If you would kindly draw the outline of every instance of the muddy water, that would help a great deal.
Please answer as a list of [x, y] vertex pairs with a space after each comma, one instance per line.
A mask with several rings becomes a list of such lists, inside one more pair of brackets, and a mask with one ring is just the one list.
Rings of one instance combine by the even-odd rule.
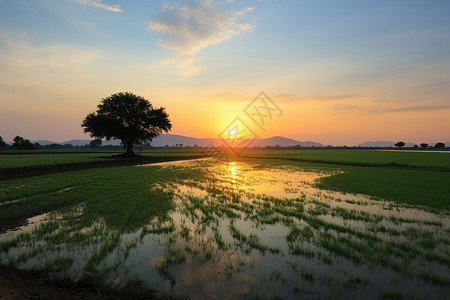
[[[285, 299], [312, 298], [354, 298], [375, 299], [385, 296], [399, 296], [424, 298], [449, 298], [450, 292], [445, 284], [449, 276], [449, 233], [450, 221], [448, 215], [434, 214], [421, 209], [371, 199], [363, 195], [344, 194], [315, 188], [313, 183], [325, 176], [333, 176], [333, 172], [307, 172], [291, 166], [274, 167], [248, 162], [222, 162], [200, 160], [188, 162], [162, 164], [164, 168], [172, 168], [175, 173], [184, 169], [200, 169], [202, 175], [182, 179], [175, 175], [171, 181], [158, 184], [177, 205], [166, 221], [154, 219], [145, 228], [133, 233], [121, 234], [119, 245], [106, 255], [97, 266], [107, 284], [117, 287], [136, 281], [167, 294], [178, 296], [188, 296], [192, 299], [244, 299], [281, 297]], [[22, 268], [42, 268], [56, 257], [74, 257], [71, 268], [55, 273], [78, 277], [93, 251], [100, 249], [114, 234], [101, 221], [89, 228], [83, 228], [82, 232], [102, 232], [88, 243], [70, 245], [31, 241], [23, 243], [0, 256], [3, 264], [16, 259], [15, 264]], [[392, 247], [385, 260], [365, 256], [361, 247], [375, 239], [374, 247], [383, 243]], [[46, 215], [18, 231], [0, 236], [0, 241], [15, 238], [19, 232], [31, 232], [38, 222], [46, 222]], [[292, 227], [298, 228], [302, 233], [290, 239]], [[429, 280], [430, 272], [441, 280]], [[35, 245], [41, 245], [39, 251], [32, 250]], [[156, 228], [172, 228], [169, 230], [151, 230]], [[301, 207], [301, 213], [293, 213]]]

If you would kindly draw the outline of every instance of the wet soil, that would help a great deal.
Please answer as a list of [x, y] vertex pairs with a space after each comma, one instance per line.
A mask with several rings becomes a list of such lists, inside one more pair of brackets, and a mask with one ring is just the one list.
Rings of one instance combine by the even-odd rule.
[[63, 281], [56, 279], [51, 279], [44, 272], [24, 270], [20, 270], [14, 267], [0, 264], [0, 299], [36, 299], [34, 300], [47, 299], [109, 299], [113, 300], [120, 299], [170, 299], [166, 297], [158, 295], [153, 291], [138, 287], [131, 287], [127, 290], [119, 291], [98, 289], [97, 293], [88, 288], [78, 288], [74, 285], [69, 287], [64, 287]]

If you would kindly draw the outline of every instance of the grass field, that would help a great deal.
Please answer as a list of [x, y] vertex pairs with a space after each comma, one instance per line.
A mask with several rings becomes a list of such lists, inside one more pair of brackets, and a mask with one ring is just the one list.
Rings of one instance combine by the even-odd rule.
[[265, 157], [276, 158], [299, 159], [307, 162], [340, 163], [350, 165], [389, 167], [420, 168], [450, 171], [450, 150], [448, 153], [424, 152], [398, 151], [371, 150], [361, 149], [353, 149], [339, 150], [333, 149], [321, 150], [323, 149], [311, 150], [275, 149], [268, 150], [264, 149], [250, 149], [243, 152], [242, 156], [247, 157], [254, 157], [263, 158]]
[[[380, 298], [445, 298], [449, 296], [450, 274], [450, 187], [449, 154], [372, 151], [367, 150], [250, 150], [242, 157], [226, 162], [202, 161], [161, 166], [103, 168], [0, 181], [0, 220], [19, 220], [46, 212], [21, 230], [0, 235], [0, 262], [24, 268], [45, 269], [55, 276], [77, 276], [86, 270], [98, 273], [104, 285], [122, 286], [137, 283], [160, 290], [173, 296], [189, 295], [193, 299], [205, 298], [213, 287], [216, 295], [233, 298], [292, 299], [304, 296], [319, 298], [375, 297]], [[144, 155], [187, 156], [196, 152], [174, 151], [152, 151]], [[17, 166], [24, 165], [20, 157], [31, 161], [34, 154], [15, 155]], [[93, 159], [99, 154], [80, 153], [77, 159]], [[58, 156], [66, 153], [46, 157], [48, 163]]]
[[[0, 168], [6, 168], [48, 165], [71, 163], [80, 163], [111, 159], [113, 155], [117, 155], [123, 153], [123, 151], [94, 151], [96, 152], [86, 151], [70, 152], [63, 150], [65, 151], [59, 151], [39, 152], [31, 151], [17, 153], [16, 151], [2, 152], [0, 150]], [[191, 156], [197, 155], [201, 152], [197, 150], [146, 150], [141, 153], [142, 156], [160, 157], [165, 156]]]

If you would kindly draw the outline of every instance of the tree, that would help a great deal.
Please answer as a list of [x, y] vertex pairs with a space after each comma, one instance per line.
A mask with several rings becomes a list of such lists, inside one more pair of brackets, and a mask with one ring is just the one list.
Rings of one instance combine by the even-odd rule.
[[83, 121], [81, 125], [86, 133], [90, 133], [91, 137], [111, 139], [120, 139], [126, 148], [126, 154], [133, 157], [133, 145], [146, 141], [151, 142], [152, 139], [158, 136], [163, 132], [167, 132], [171, 130], [172, 126], [164, 107], [154, 108], [150, 102], [144, 98], [129, 92], [121, 92], [102, 99], [96, 112], [89, 113]]
[[401, 141], [400, 141], [394, 145], [400, 148], [406, 145], [405, 144], [405, 143]]
[[0, 135], [0, 148], [4, 147], [6, 144], [6, 143]]
[[13, 147], [18, 150], [32, 150], [36, 149], [36, 145], [30, 142], [31, 141], [20, 136], [16, 136], [13, 140]]
[[426, 143], [422, 143], [419, 145], [423, 148], [428, 148], [429, 145]]
[[438, 148], [445, 148], [445, 144], [441, 142], [439, 142], [433, 147]]
[[95, 139], [91, 141], [89, 145], [90, 148], [97, 148], [101, 146], [102, 144], [102, 140], [100, 139]]

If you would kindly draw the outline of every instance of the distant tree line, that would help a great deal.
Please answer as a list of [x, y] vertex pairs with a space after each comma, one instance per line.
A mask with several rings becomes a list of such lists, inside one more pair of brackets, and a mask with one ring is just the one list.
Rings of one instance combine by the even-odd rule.
[[[13, 140], [13, 145], [8, 145], [0, 135], [0, 150], [45, 150], [68, 149], [95, 149], [99, 148], [107, 150], [108, 149], [122, 149], [124, 145], [103, 145], [101, 138], [94, 139], [88, 144], [80, 146], [69, 144], [62, 144], [52, 143], [54, 144], [41, 145], [38, 143], [32, 143], [31, 141], [20, 136], [16, 136]], [[282, 146], [278, 145], [261, 147], [259, 145], [251, 148], [280, 149], [286, 148], [287, 149], [309, 149], [320, 148], [318, 149], [335, 148], [343, 149], [350, 148], [381, 148], [379, 147], [368, 147], [350, 146], [334, 147], [330, 145], [328, 146], [318, 147], [312, 146], [310, 147], [298, 145], [290, 146]], [[140, 150], [148, 149], [169, 148], [171, 149], [176, 148], [201, 149], [205, 147], [194, 144], [193, 146], [181, 144], [183, 143], [177, 144], [161, 146], [152, 146], [148, 143], [142, 142], [138, 144]], [[434, 146], [426, 143], [422, 143], [419, 145], [414, 145], [414, 149], [421, 148], [425, 149], [430, 148], [444, 148], [447, 146], [443, 143], [438, 141]], [[403, 148], [406, 144], [400, 140], [394, 145], [399, 148]], [[386, 149], [390, 147], [382, 147]]]
[[[45, 150], [67, 149], [90, 148], [97, 148], [101, 146], [103, 142], [99, 139], [96, 139], [90, 142], [90, 144], [80, 146], [76, 145], [68, 144], [61, 144], [55, 143], [44, 145], [37, 143], [33, 143], [28, 139], [26, 139], [20, 136], [16, 136], [13, 140], [12, 145], [8, 145], [0, 135], [0, 150], [38, 150], [36, 149]], [[105, 148], [121, 148], [121, 146], [105, 146]]]
[[[435, 144], [434, 148], [444, 148], [447, 146], [444, 143], [440, 142], [439, 142]], [[402, 141], [400, 141], [396, 143], [395, 146], [401, 148], [405, 146], [405, 143]], [[420, 146], [422, 148], [426, 148], [433, 147], [425, 143], [421, 143]], [[414, 148], [418, 148], [418, 145], [414, 145]]]

